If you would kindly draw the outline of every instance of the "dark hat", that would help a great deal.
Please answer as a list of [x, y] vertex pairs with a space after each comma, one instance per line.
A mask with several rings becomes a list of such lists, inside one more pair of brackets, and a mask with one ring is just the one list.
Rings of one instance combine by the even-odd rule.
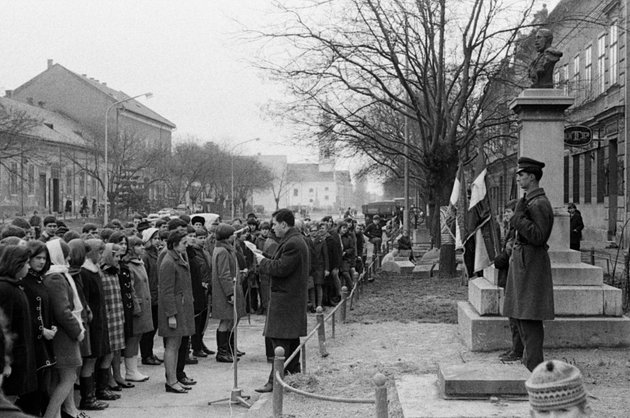
[[197, 223], [202, 223], [200, 224], [205, 225], [205, 218], [201, 216], [193, 216], [191, 220], [191, 224], [193, 225]]
[[48, 224], [53, 223], [57, 223], [57, 221], [56, 217], [52, 216], [46, 216], [43, 221], [43, 225], [45, 226]]
[[542, 168], [545, 168], [545, 163], [526, 157], [522, 157], [518, 159], [518, 167], [516, 173], [525, 172], [531, 173], [542, 172]]
[[148, 221], [144, 220], [140, 222], [139, 222], [137, 226], [137, 230], [139, 233], [151, 227], [151, 223]]
[[216, 231], [216, 239], [219, 240], [223, 240], [228, 238], [235, 233], [235, 228], [230, 225], [223, 223], [222, 223], [217, 226]]

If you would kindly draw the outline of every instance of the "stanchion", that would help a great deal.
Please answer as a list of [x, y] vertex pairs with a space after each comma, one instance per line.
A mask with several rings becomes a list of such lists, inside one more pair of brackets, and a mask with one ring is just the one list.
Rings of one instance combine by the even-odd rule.
[[281, 347], [276, 347], [275, 351], [273, 374], [273, 414], [274, 418], [278, 418], [282, 416], [283, 408], [283, 388], [279, 381], [277, 377], [278, 375], [282, 377], [284, 376], [284, 366], [285, 356], [284, 349]]
[[347, 306], [348, 290], [349, 289], [345, 286], [342, 287], [341, 297], [342, 299], [340, 303], [342, 303], [341, 310], [341, 322], [344, 323], [346, 322], [346, 312]]
[[316, 319], [319, 326], [318, 329], [318, 337], [320, 356], [323, 357], [327, 357], [329, 354], [326, 349], [325, 323], [323, 311], [322, 307], [318, 306], [316, 310]]
[[208, 402], [208, 406], [220, 402], [228, 402], [231, 404], [240, 405], [250, 409], [251, 405], [246, 401], [250, 399], [250, 396], [244, 396], [241, 389], [238, 388], [238, 354], [237, 356], [238, 348], [238, 315], [237, 308], [238, 304], [237, 297], [237, 285], [241, 285], [238, 283], [237, 276], [233, 280], [233, 311], [234, 325], [233, 332], [234, 338], [232, 351], [233, 361], [233, 387], [230, 394], [230, 397]]
[[382, 373], [377, 373], [373, 379], [376, 387], [375, 391], [376, 409], [376, 418], [388, 418], [388, 406], [387, 395], [386, 378]]

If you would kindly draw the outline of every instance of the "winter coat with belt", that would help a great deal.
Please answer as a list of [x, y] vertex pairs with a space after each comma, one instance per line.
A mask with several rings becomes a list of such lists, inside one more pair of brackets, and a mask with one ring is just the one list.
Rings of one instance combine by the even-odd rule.
[[271, 293], [264, 332], [265, 337], [281, 339], [294, 339], [306, 335], [307, 327], [307, 317], [306, 313], [307, 301], [307, 290], [310, 262], [309, 250], [304, 237], [293, 227], [290, 227], [281, 241], [272, 258], [261, 260], [259, 267], [261, 272], [269, 274], [271, 278]]
[[212, 257], [212, 317], [221, 320], [231, 320], [234, 318], [233, 305], [228, 302], [228, 298], [234, 294], [234, 285], [233, 281], [236, 276], [239, 282], [235, 289], [237, 293], [233, 299], [236, 303], [238, 319], [246, 314], [244, 294], [240, 282], [241, 279], [237, 261], [235, 248], [230, 244], [224, 241], [217, 241], [215, 245]]
[[[182, 256], [174, 250], [166, 250], [161, 260], [159, 272], [158, 305], [158, 327], [159, 335], [163, 337], [177, 337], [194, 335], [195, 331], [193, 305], [193, 299], [189, 265], [187, 261]], [[175, 316], [177, 323], [176, 329], [168, 327], [168, 317]]]
[[547, 242], [551, 233], [554, 219], [552, 207], [542, 188], [538, 188], [531, 191], [518, 202], [513, 216], [510, 223], [517, 233], [510, 262], [505, 292], [504, 315], [508, 317], [525, 320], [549, 320], [554, 319], [554, 308], [553, 285], [550, 259], [547, 250]]

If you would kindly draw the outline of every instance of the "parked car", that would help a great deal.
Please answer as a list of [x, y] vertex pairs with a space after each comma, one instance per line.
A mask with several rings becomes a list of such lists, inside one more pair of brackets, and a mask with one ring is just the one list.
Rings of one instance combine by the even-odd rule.
[[205, 222], [205, 227], [208, 228], [214, 221], [218, 220], [218, 222], [221, 222], [221, 218], [219, 214], [213, 213], [196, 213], [189, 216], [192, 216], [190, 217], [200, 216], [204, 218]]

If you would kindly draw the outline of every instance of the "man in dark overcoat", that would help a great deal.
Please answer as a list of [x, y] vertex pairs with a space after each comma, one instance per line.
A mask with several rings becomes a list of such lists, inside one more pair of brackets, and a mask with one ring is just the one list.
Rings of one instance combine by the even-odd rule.
[[[264, 332], [265, 337], [270, 337], [274, 351], [278, 347], [283, 347], [286, 359], [299, 347], [300, 343], [299, 337], [307, 335], [307, 290], [310, 262], [309, 250], [304, 237], [295, 227], [295, 219], [293, 213], [287, 209], [281, 209], [273, 214], [273, 231], [280, 240], [279, 244], [271, 259], [265, 258], [262, 254], [256, 253], [260, 272], [270, 276], [270, 285], [271, 291]], [[284, 369], [290, 373], [299, 373], [301, 370], [298, 355]], [[268, 381], [269, 382], [255, 391], [263, 393], [273, 391], [273, 366]]]
[[505, 292], [504, 315], [516, 319], [518, 330], [524, 346], [523, 364], [531, 371], [539, 364], [543, 362], [543, 345], [544, 335], [543, 320], [554, 320], [553, 282], [547, 242], [551, 233], [554, 218], [552, 207], [543, 189], [539, 187], [539, 181], [542, 176], [542, 169], [545, 164], [527, 157], [522, 157], [518, 159], [517, 183], [526, 193], [517, 203], [514, 214], [510, 221], [511, 226], [515, 229], [515, 241], [510, 262]]

